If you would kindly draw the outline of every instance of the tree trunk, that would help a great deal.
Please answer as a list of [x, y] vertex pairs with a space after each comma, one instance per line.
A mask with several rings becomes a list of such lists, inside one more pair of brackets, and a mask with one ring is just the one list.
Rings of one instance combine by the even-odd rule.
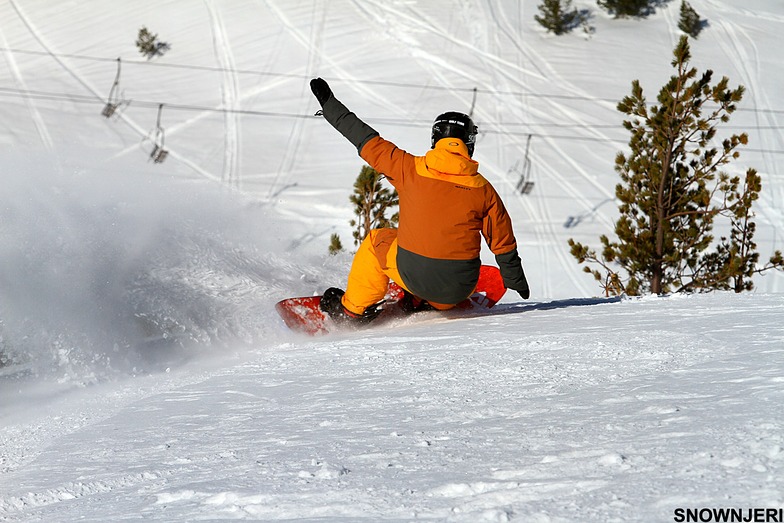
[[658, 197], [656, 229], [654, 252], [654, 257], [651, 270], [651, 282], [650, 280], [651, 292], [654, 294], [662, 294], [664, 267], [663, 269], [664, 249], [664, 226], [665, 228], [664, 218], [665, 212], [662, 191], [661, 188]]
[[654, 251], [654, 257], [651, 269], [651, 276], [650, 287], [653, 294], [662, 294], [663, 279], [664, 241], [665, 219], [666, 212], [663, 192], [664, 180], [666, 180], [669, 169], [665, 168], [662, 178], [657, 197], [657, 214], [655, 222], [656, 228]]
[[662, 284], [663, 276], [662, 263], [659, 261], [654, 263], [650, 284], [651, 288], [651, 292], [654, 294], [662, 294]]

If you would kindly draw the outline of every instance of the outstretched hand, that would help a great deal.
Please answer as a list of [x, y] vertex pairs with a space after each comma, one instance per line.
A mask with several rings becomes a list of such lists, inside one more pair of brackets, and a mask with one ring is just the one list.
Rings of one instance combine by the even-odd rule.
[[323, 106], [326, 101], [332, 96], [332, 92], [327, 82], [321, 78], [315, 78], [310, 81], [310, 85], [311, 89], [319, 104]]

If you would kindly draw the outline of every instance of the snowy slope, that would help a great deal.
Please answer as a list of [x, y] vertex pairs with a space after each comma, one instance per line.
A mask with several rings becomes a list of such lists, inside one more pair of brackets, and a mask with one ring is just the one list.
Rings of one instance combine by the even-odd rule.
[[[4, 418], [1, 517], [31, 521], [107, 521], [139, 516], [158, 521], [244, 519], [267, 521], [671, 521], [675, 509], [689, 507], [781, 507], [784, 484], [781, 403], [784, 397], [782, 297], [720, 295], [613, 302], [570, 300], [500, 309], [498, 316], [453, 320], [433, 316], [410, 325], [319, 340], [279, 341], [221, 362], [191, 363], [166, 374], [97, 385], [49, 401], [44, 408]], [[26, 402], [21, 392], [13, 401]]]
[[[647, 20], [612, 20], [587, 0], [573, 2], [592, 11], [593, 34], [547, 35], [533, 20], [538, 0], [473, 2], [208, 0], [201, 2], [7, 0], [0, 4], [0, 168], [0, 343], [14, 363], [0, 368], [0, 521], [112, 521], [141, 517], [161, 521], [218, 519], [362, 521], [670, 521], [678, 507], [783, 507], [781, 399], [784, 388], [784, 274], [759, 277], [755, 293], [608, 301], [568, 254], [569, 237], [595, 245], [615, 219], [613, 158], [628, 140], [614, 106], [638, 78], [651, 100], [670, 73], [671, 50], [677, 40], [678, 2], [665, 3]], [[306, 340], [285, 330], [271, 308], [277, 299], [344, 284], [351, 255], [326, 256], [330, 233], [351, 242], [349, 188], [362, 163], [351, 146], [318, 117], [307, 80], [318, 75], [329, 80], [338, 97], [383, 134], [414, 154], [426, 151], [431, 119], [443, 110], [472, 108], [481, 131], [476, 158], [511, 210], [533, 296], [527, 303], [511, 295], [488, 317], [452, 319], [434, 314], [394, 322], [369, 331]], [[784, 186], [780, 46], [784, 7], [778, 0], [692, 0], [709, 26], [692, 45], [695, 65], [748, 87], [745, 101], [725, 132], [749, 131], [751, 143], [731, 171], [760, 170], [765, 188], [757, 207], [758, 244], [763, 257], [782, 247]], [[172, 45], [165, 56], [146, 62], [133, 42], [142, 24]], [[111, 120], [100, 116], [117, 70], [121, 56], [119, 91], [125, 103]], [[160, 165], [150, 161], [159, 104], [169, 158]], [[525, 162], [529, 134], [532, 194], [521, 196], [514, 191]]]

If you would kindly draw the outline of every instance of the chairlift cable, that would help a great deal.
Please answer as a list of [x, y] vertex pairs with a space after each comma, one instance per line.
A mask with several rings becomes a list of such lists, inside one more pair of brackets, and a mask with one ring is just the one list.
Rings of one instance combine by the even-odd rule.
[[[617, 104], [619, 100], [612, 98], [603, 98], [581, 95], [526, 92], [522, 91], [485, 89], [473, 87], [452, 87], [436, 85], [425, 85], [406, 82], [360, 79], [352, 78], [350, 82], [354, 83], [426, 90], [454, 91], [472, 93], [534, 97], [548, 99], [571, 100], [612, 103]], [[255, 70], [187, 64], [181, 64], [143, 60], [126, 60], [126, 64], [146, 66], [240, 74], [309, 80], [311, 76], [303, 74], [259, 71]], [[118, 59], [84, 55], [61, 53], [54, 53], [5, 47], [0, 47], [0, 51], [25, 54], [102, 62], [111, 62]], [[764, 109], [752, 107], [737, 107], [736, 112], [749, 112], [775, 114], [784, 114], [784, 109]], [[349, 81], [344, 78], [324, 78], [330, 81]]]

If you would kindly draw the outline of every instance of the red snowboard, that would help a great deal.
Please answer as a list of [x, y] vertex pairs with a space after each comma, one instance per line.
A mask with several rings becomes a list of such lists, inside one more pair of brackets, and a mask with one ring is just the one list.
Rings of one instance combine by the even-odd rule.
[[[288, 327], [292, 330], [313, 335], [326, 334], [333, 325], [319, 307], [321, 296], [312, 296], [284, 299], [276, 304], [275, 308]], [[476, 291], [471, 297], [458, 304], [457, 308], [465, 309], [472, 308], [487, 309], [491, 308], [502, 298], [506, 291], [499, 269], [492, 266], [482, 265]], [[403, 291], [395, 282], [391, 282], [383, 305], [386, 311], [403, 298]]]

